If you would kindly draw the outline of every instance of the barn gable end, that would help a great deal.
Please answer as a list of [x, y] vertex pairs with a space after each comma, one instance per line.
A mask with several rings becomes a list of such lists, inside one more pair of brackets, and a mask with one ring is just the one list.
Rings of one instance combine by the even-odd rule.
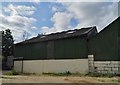
[[118, 30], [120, 26], [118, 26], [119, 21], [120, 23], [120, 18], [118, 18], [110, 24], [101, 31], [95, 36], [91, 39], [90, 38], [89, 45], [89, 54], [90, 54], [94, 55], [94, 59], [97, 61], [118, 61], [118, 54], [119, 52], [120, 53], [119, 51], [118, 53], [118, 47], [119, 47], [118, 44], [118, 38], [119, 36], [117, 35], [120, 35], [119, 33], [120, 31]]

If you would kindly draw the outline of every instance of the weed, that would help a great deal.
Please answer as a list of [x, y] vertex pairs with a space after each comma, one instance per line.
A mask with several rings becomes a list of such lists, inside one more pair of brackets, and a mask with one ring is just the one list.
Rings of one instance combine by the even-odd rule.
[[96, 77], [108, 77], [109, 78], [117, 76], [118, 75], [107, 73], [108, 74], [96, 73], [89, 73], [84, 76]]
[[59, 73], [41, 73], [44, 75], [57, 76], [68, 76], [73, 74], [69, 71], [65, 71], [67, 72]]
[[23, 73], [23, 75], [38, 75], [35, 73]]
[[9, 72], [4, 75], [19, 75], [19, 73], [17, 71], [13, 70]]

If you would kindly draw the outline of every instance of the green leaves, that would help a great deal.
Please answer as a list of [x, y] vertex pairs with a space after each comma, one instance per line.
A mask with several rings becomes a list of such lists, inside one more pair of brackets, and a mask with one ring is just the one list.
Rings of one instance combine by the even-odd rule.
[[8, 56], [12, 56], [13, 54], [13, 49], [14, 47], [13, 46], [14, 42], [12, 34], [10, 30], [11, 29], [6, 29], [6, 30], [2, 32], [2, 55], [6, 58]]

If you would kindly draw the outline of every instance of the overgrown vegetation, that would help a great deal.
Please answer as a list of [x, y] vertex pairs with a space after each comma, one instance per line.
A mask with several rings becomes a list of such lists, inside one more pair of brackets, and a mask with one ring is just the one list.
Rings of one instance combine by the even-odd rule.
[[7, 66], [7, 64], [6, 64], [8, 56], [13, 56], [14, 42], [12, 34], [10, 30], [11, 29], [7, 29], [4, 31], [2, 31], [2, 70], [8, 69]]
[[6, 73], [5, 75], [11, 76], [16, 75], [38, 75], [40, 74], [32, 73], [24, 73], [18, 72], [14, 70], [11, 71]]
[[61, 73], [44, 73], [40, 74], [32, 73], [20, 73], [14, 70], [11, 71], [5, 74], [8, 75], [35, 75], [42, 76], [40, 75], [54, 76], [70, 76], [75, 77], [73, 76], [78, 77], [84, 77], [82, 76], [89, 77], [104, 77], [109, 78], [113, 77], [117, 77], [120, 75], [110, 74], [106, 74], [96, 73], [92, 73], [82, 74], [75, 72], [77, 73], [72, 73], [69, 71], [68, 71]]
[[77, 72], [76, 73], [72, 73], [69, 71], [65, 71], [67, 72], [59, 73], [42, 73], [43, 75], [56, 76], [85, 76], [85, 74], [81, 74]]
[[40, 74], [32, 73], [22, 73], [22, 75], [38, 75]]
[[12, 34], [10, 30], [11, 29], [7, 29], [4, 31], [2, 31], [2, 57], [3, 55], [6, 60], [7, 56], [12, 56], [13, 54], [13, 48], [14, 48], [13, 44], [14, 42]]
[[68, 76], [73, 75], [71, 72], [67, 71], [66, 72], [60, 73], [42, 73], [43, 75], [56, 76]]
[[118, 77], [119, 75], [112, 74], [108, 74], [94, 73], [90, 73], [84, 74], [76, 73], [72, 73], [68, 71], [61, 73], [42, 73], [43, 75], [56, 76], [76, 76], [80, 77], [84, 76], [93, 77], [108, 77], [109, 78], [114, 77]]
[[96, 77], [107, 77], [111, 78], [112, 77], [116, 77], [120, 75], [115, 74], [105, 73], [107, 74], [97, 73], [89, 73], [84, 76]]
[[15, 75], [19, 75], [20, 73], [14, 70], [13, 70], [9, 72], [4, 75], [12, 75], [10, 76]]

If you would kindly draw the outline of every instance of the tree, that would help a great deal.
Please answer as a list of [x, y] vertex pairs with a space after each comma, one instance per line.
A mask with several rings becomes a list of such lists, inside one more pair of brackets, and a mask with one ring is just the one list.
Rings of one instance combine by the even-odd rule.
[[2, 55], [5, 61], [7, 60], [7, 56], [12, 56], [13, 54], [14, 42], [12, 34], [10, 30], [11, 29], [7, 29], [4, 31], [2, 31]]
[[24, 31], [23, 34], [22, 38], [23, 40], [24, 41], [28, 39], [30, 35], [28, 32]]
[[45, 34], [38, 34], [37, 37], [40, 37], [44, 35]]

